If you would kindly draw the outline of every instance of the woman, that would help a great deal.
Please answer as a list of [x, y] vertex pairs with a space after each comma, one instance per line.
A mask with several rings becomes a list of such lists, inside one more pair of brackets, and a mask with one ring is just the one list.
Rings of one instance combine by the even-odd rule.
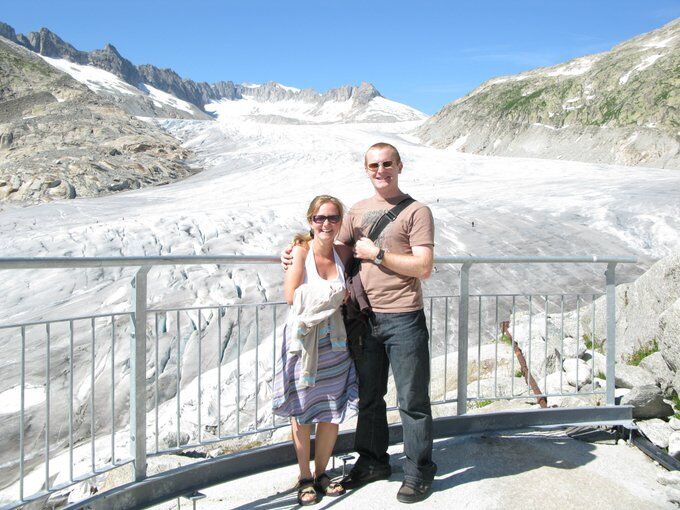
[[[338, 424], [355, 415], [358, 404], [358, 390], [354, 365], [347, 348], [343, 322], [339, 307], [345, 295], [344, 266], [352, 256], [351, 249], [334, 241], [342, 225], [343, 207], [339, 200], [326, 194], [313, 198], [306, 215], [311, 229], [308, 235], [297, 235], [294, 240], [292, 266], [286, 271], [284, 283], [285, 300], [292, 306], [286, 326], [280, 359], [277, 365], [274, 393], [274, 414], [291, 418], [292, 435], [300, 471], [297, 487], [299, 505], [315, 504], [321, 495], [338, 496], [344, 493], [343, 487], [329, 478], [325, 471], [338, 435]], [[314, 474], [310, 471], [310, 439], [312, 423], [316, 423]]]

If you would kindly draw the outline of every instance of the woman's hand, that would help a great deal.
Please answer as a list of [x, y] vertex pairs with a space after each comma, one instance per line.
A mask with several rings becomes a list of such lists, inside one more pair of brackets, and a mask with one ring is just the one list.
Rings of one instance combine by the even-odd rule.
[[282, 268], [286, 272], [293, 263], [293, 254], [292, 256], [293, 245], [289, 244], [281, 253], [280, 259]]

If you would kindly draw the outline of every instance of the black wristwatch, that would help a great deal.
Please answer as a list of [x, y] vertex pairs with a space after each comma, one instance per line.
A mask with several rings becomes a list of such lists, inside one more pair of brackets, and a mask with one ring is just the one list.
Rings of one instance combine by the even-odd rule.
[[383, 261], [385, 255], [385, 251], [384, 249], [380, 249], [373, 262], [377, 265], [381, 265]]

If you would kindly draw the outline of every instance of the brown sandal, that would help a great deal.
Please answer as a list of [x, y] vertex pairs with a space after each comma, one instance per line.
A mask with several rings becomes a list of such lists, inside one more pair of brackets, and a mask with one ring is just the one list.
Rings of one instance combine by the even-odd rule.
[[[318, 503], [319, 499], [319, 494], [316, 489], [316, 486], [314, 478], [310, 478], [306, 479], [299, 479], [295, 487], [297, 490], [297, 501], [300, 506], [307, 506], [312, 505]], [[315, 499], [303, 499], [304, 496], [311, 496], [313, 495]]]
[[339, 483], [331, 480], [327, 473], [323, 473], [314, 479], [314, 486], [317, 491], [327, 496], [332, 497], [340, 496], [346, 492], [343, 486]]

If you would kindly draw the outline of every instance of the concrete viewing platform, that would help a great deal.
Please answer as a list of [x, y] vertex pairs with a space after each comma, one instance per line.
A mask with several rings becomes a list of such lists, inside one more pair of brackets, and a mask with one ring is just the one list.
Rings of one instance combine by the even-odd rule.
[[[379, 481], [339, 497], [326, 497], [312, 508], [356, 509], [423, 508], [455, 509], [459, 508], [490, 509], [655, 509], [677, 508], [675, 489], [662, 485], [658, 480], [670, 474], [635, 447], [621, 440], [616, 444], [590, 443], [570, 438], [564, 429], [548, 430], [526, 430], [464, 435], [436, 440], [433, 454], [438, 470], [431, 496], [423, 502], [405, 506], [395, 499], [403, 477], [403, 445], [391, 446], [393, 473], [389, 480]], [[292, 465], [241, 478], [200, 490], [206, 497], [195, 502], [197, 510], [210, 509], [269, 510], [297, 508], [296, 493], [292, 488], [297, 476], [297, 466]], [[182, 498], [153, 507], [159, 509], [192, 508], [193, 502]], [[341, 467], [336, 463], [335, 475], [341, 475]]]

